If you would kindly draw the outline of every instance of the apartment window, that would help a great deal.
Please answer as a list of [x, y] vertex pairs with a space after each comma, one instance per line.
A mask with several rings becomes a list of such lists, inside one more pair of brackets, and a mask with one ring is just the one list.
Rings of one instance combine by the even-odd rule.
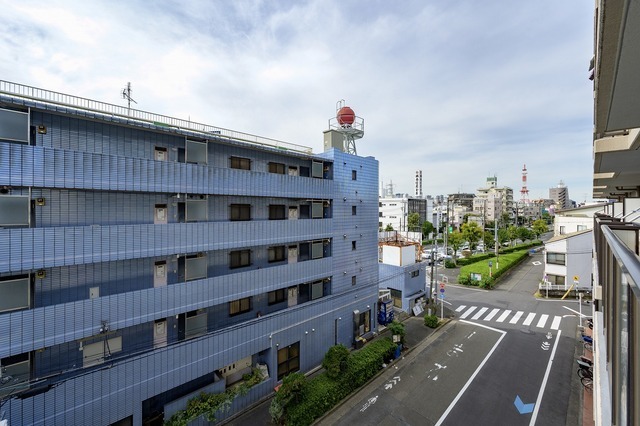
[[371, 323], [370, 318], [370, 310], [360, 313], [355, 314], [355, 319], [357, 330], [358, 336], [361, 336], [369, 332]]
[[552, 274], [547, 274], [547, 282], [548, 280], [551, 285], [565, 285], [565, 276], [554, 275]]
[[269, 220], [285, 220], [286, 218], [285, 209], [285, 205], [269, 205]]
[[230, 221], [246, 221], [251, 220], [251, 204], [230, 204]]
[[202, 195], [203, 199], [191, 200], [187, 200], [185, 204], [185, 218], [186, 222], [208, 221], [208, 204], [206, 198]]
[[316, 259], [324, 257], [323, 256], [323, 242], [321, 241], [316, 241], [318, 242], [313, 242], [311, 246], [311, 254], [312, 259]]
[[587, 229], [588, 228], [584, 225], [577, 225], [577, 231], [583, 231]]
[[351, 282], [352, 286], [355, 286], [357, 281], [356, 276], [352, 276], [351, 278]]
[[230, 167], [234, 169], [249, 170], [251, 170], [251, 161], [249, 158], [245, 158], [232, 156], [231, 158], [230, 156]]
[[312, 202], [312, 218], [323, 218], [323, 203], [321, 202]]
[[279, 290], [272, 291], [268, 293], [268, 304], [271, 305], [277, 304], [285, 301], [286, 299], [286, 290], [284, 289], [277, 289]]
[[187, 256], [185, 260], [185, 280], [187, 281], [205, 278], [207, 277], [207, 271], [208, 263], [206, 255], [203, 253], [200, 254]]
[[205, 334], [207, 331], [207, 324], [208, 316], [206, 310], [201, 309], [199, 310], [191, 311], [186, 313], [185, 324], [185, 339], [191, 338]]
[[28, 309], [30, 306], [30, 295], [31, 291], [30, 286], [30, 281], [27, 275], [19, 278], [7, 279], [0, 281], [0, 312], [4, 312], [22, 309]]
[[352, 215], [357, 215], [357, 206], [352, 206]]
[[28, 113], [4, 109], [0, 109], [0, 139], [18, 142], [21, 143], [29, 143], [29, 115]]
[[323, 163], [314, 161], [312, 163], [312, 177], [315, 178], [323, 178]]
[[278, 350], [278, 380], [280, 380], [287, 374], [295, 372], [299, 370], [299, 355], [300, 349], [299, 342], [297, 342], [284, 348]]
[[247, 297], [229, 302], [229, 316], [233, 316], [237, 315], [251, 311], [251, 297]]
[[230, 269], [251, 266], [251, 250], [240, 250], [236, 251], [232, 251], [230, 254]]
[[357, 172], [356, 170], [352, 170], [352, 180], [357, 180]]
[[285, 259], [285, 246], [277, 246], [273, 247], [270, 247], [268, 251], [268, 260], [271, 264], [271, 262], [275, 262], [284, 261]]
[[29, 226], [30, 208], [30, 198], [27, 196], [0, 195], [0, 226]]
[[559, 226], [559, 233], [560, 235], [564, 235], [566, 233], [566, 229], [565, 226]]
[[416, 270], [411, 272], [411, 276], [412, 278], [420, 276], [419, 275], [420, 270]]
[[104, 363], [105, 359], [122, 350], [122, 337], [119, 336], [108, 339], [102, 339], [94, 343], [88, 344], [83, 344], [82, 351], [83, 363], [83, 367], [87, 367]]
[[269, 173], [281, 174], [285, 175], [285, 165], [281, 163], [269, 162], [268, 165], [268, 169]]
[[158, 146], [154, 147], [154, 159], [157, 161], [167, 161], [168, 159], [167, 148], [165, 147], [156, 147]]
[[547, 253], [547, 263], [550, 264], [565, 265], [565, 254], [563, 253]]
[[357, 242], [355, 241], [353, 241], [351, 242], [352, 250], [356, 250], [356, 246]]
[[186, 162], [190, 163], [203, 164], [207, 164], [208, 161], [207, 156], [207, 142], [200, 142], [188, 140], [186, 142]]
[[324, 294], [323, 284], [325, 284], [321, 281], [319, 281], [311, 284], [311, 300], [316, 300], [314, 299], [322, 298]]

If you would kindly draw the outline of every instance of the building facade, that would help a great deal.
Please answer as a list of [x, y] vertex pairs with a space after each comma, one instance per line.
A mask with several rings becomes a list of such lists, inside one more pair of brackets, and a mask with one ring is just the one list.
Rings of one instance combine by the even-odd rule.
[[[491, 199], [499, 199], [501, 206], [496, 205], [497, 201], [494, 202], [494, 207], [501, 209], [498, 211], [493, 211], [493, 217], [500, 219], [503, 214], [508, 214], [511, 219], [515, 218], [515, 212], [513, 196], [513, 189], [509, 187], [498, 187], [497, 182], [497, 177], [488, 177], [486, 181], [486, 186], [478, 189], [476, 193], [476, 199], [486, 199], [489, 204]], [[474, 200], [474, 207], [479, 205], [479, 200]]]
[[405, 195], [388, 198], [380, 198], [379, 203], [379, 229], [384, 230], [389, 224], [394, 230], [402, 232], [421, 232], [421, 229], [408, 229], [408, 216], [414, 213], [419, 214], [421, 223], [428, 219], [428, 200], [424, 198], [409, 197], [408, 195], [404, 194]]
[[307, 371], [319, 365], [327, 349], [338, 342], [351, 347], [358, 337], [375, 332], [378, 285], [377, 236], [378, 194], [378, 163], [374, 158], [351, 155], [332, 148], [317, 156], [305, 147], [6, 82], [0, 82], [0, 357], [2, 412], [10, 424], [159, 424], [177, 410], [185, 408], [187, 399], [200, 391], [222, 392], [256, 367], [269, 376], [246, 395], [235, 399], [229, 412], [219, 418], [238, 412], [271, 393], [283, 376], [294, 371]]
[[549, 189], [549, 198], [554, 200], [555, 204], [555, 209], [558, 210], [564, 209], [568, 209], [572, 207], [572, 203], [569, 198], [568, 189], [561, 180], [560, 183], [555, 187]]
[[594, 241], [594, 287], [593, 324], [594, 347], [593, 418], [596, 426], [605, 425], [627, 426], [640, 424], [640, 222], [640, 177], [638, 166], [640, 160], [640, 81], [640, 39], [637, 35], [640, 30], [640, 9], [637, 2], [627, 0], [618, 2], [596, 0], [594, 12], [594, 54], [590, 70], [593, 83], [594, 115], [593, 140], [587, 142], [593, 151], [593, 198], [616, 201], [605, 207], [603, 212], [595, 216], [593, 229]]

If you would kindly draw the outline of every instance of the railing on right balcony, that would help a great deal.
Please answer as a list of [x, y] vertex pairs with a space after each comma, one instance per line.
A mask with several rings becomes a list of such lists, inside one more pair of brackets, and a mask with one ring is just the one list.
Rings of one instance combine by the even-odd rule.
[[[640, 224], [621, 221], [612, 217], [600, 215], [595, 218], [594, 233], [596, 264], [594, 279], [597, 299], [594, 305], [594, 314], [602, 320], [596, 337], [596, 357], [602, 357], [599, 364], [604, 367], [596, 379], [597, 391], [602, 392], [594, 400], [602, 410], [602, 421], [617, 425], [640, 425], [640, 256]], [[597, 341], [599, 336], [603, 336], [602, 343]]]

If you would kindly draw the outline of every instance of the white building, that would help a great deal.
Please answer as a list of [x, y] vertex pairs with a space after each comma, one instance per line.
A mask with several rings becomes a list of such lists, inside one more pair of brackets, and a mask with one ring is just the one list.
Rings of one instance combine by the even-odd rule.
[[545, 270], [544, 281], [554, 286], [564, 286], [565, 289], [569, 289], [572, 284], [579, 288], [587, 288], [591, 289], [592, 285], [591, 273], [593, 268], [592, 254], [593, 240], [592, 232], [590, 229], [562, 235], [554, 236], [545, 243]]
[[594, 222], [594, 214], [604, 212], [605, 204], [601, 203], [569, 209], [556, 211], [554, 221], [554, 236], [564, 235], [580, 231], [592, 229]]

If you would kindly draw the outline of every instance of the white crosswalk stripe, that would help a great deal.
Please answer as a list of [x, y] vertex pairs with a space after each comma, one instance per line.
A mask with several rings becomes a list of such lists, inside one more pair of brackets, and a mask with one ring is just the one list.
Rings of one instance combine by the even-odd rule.
[[461, 305], [454, 310], [460, 313], [460, 319], [478, 320], [487, 321], [494, 321], [498, 323], [503, 323], [508, 320], [508, 324], [516, 324], [520, 323], [524, 326], [529, 326], [533, 324], [536, 319], [535, 327], [540, 328], [545, 328], [548, 324], [550, 317], [552, 317], [552, 321], [548, 327], [553, 330], [559, 330], [562, 318], [562, 316], [551, 316], [547, 314], [538, 314], [534, 312], [527, 313], [523, 311], [504, 310], [497, 308], [482, 307], [465, 305]]
[[543, 328], [549, 316], [545, 314], [542, 314], [540, 318], [536, 326], [536, 327], [541, 328]]
[[511, 310], [505, 310], [496, 321], [497, 322], [504, 322], [504, 320], [508, 317], [511, 312]]
[[474, 311], [478, 308], [475, 306], [473, 306], [469, 308], [460, 316], [461, 319], [465, 319], [468, 316]]
[[533, 318], [534, 319], [536, 314], [534, 313], [529, 313], [527, 317], [523, 323], [523, 325], [528, 326], [533, 322]]
[[514, 316], [509, 322], [511, 324], [516, 324], [520, 318], [524, 313], [523, 311], [518, 311]]
[[487, 307], [483, 307], [470, 319], [475, 320], [476, 320], [480, 318], [488, 309]]
[[500, 310], [501, 309], [495, 308], [482, 320], [486, 321], [490, 321]]

